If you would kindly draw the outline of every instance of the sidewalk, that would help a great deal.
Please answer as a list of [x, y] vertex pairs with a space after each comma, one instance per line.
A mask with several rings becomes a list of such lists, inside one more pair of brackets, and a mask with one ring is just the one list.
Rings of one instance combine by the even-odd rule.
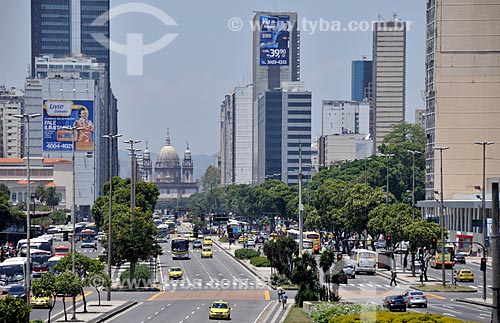
[[[83, 313], [83, 304], [77, 307], [76, 317], [76, 321], [81, 322], [93, 322], [91, 323], [103, 322], [108, 319], [124, 311], [133, 306], [138, 302], [134, 301], [101, 301], [101, 306], [98, 306], [98, 301], [93, 301], [87, 302], [87, 307], [88, 313]], [[60, 312], [53, 316], [51, 322], [64, 322], [64, 312]], [[67, 316], [70, 321], [73, 315], [72, 306], [68, 306], [67, 311]]]

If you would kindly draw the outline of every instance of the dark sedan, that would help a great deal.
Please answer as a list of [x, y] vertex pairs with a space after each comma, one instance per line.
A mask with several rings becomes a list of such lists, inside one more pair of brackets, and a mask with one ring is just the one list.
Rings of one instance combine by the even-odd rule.
[[407, 307], [405, 298], [401, 295], [394, 295], [390, 296], [386, 296], [383, 302], [383, 307], [384, 307], [391, 311], [398, 310], [405, 312]]
[[464, 254], [458, 253], [457, 254], [456, 253], [454, 257], [455, 263], [467, 264], [466, 263], [466, 258]]

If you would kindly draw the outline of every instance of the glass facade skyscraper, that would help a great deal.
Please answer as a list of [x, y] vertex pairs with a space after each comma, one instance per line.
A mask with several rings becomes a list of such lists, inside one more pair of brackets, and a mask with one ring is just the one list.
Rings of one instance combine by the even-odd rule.
[[361, 102], [366, 98], [371, 99], [370, 91], [370, 87], [372, 82], [372, 60], [358, 60], [352, 61], [351, 82], [351, 100]]
[[[52, 55], [60, 58], [74, 54], [82, 53], [87, 57], [95, 57], [99, 63], [104, 63], [109, 75], [109, 15], [104, 15], [105, 19], [99, 20], [99, 24], [91, 25], [97, 18], [109, 11], [109, 0], [31, 0], [31, 54], [32, 72], [34, 77], [34, 71], [35, 57], [45, 55]], [[93, 34], [100, 42], [94, 39]]]

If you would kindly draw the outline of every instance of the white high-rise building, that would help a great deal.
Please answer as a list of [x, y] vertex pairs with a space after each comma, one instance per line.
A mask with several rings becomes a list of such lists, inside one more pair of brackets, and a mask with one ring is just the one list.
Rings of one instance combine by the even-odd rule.
[[360, 134], [365, 135], [369, 134], [369, 118], [370, 108], [368, 102], [347, 101], [341, 100], [322, 100], [322, 134], [325, 135]]
[[229, 94], [225, 98], [221, 106], [221, 183], [224, 184], [234, 183], [239, 184], [251, 184], [252, 180], [252, 130], [253, 126], [252, 93], [252, 85], [248, 85], [243, 87], [237, 87]]
[[382, 21], [374, 23], [373, 44], [373, 126], [374, 151], [376, 152], [383, 141], [386, 135], [392, 132], [394, 125], [401, 123], [405, 121], [405, 92], [406, 76], [405, 72], [406, 66], [406, 23], [402, 21], [396, 20], [394, 21]]
[[14, 88], [7, 89], [5, 86], [0, 86], [0, 158], [19, 158], [22, 152], [21, 133], [21, 124], [18, 118], [15, 118], [14, 115], [22, 113], [24, 101], [24, 91]]

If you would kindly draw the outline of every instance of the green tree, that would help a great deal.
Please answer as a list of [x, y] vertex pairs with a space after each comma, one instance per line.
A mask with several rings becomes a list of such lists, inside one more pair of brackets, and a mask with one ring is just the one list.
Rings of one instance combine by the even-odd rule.
[[30, 313], [32, 308], [26, 304], [23, 299], [11, 297], [12, 296], [8, 296], [3, 299], [0, 299], [0, 323], [24, 322], [28, 322]]
[[57, 276], [50, 272], [45, 273], [38, 279], [33, 280], [32, 287], [32, 292], [34, 296], [41, 297], [51, 297], [51, 303], [49, 307], [48, 316], [48, 323], [50, 323], [51, 319], [51, 314], [57, 300], [57, 295], [56, 284]]
[[61, 197], [61, 194], [57, 192], [55, 187], [49, 187], [46, 191], [46, 197], [45, 195], [46, 201], [46, 205], [50, 207], [53, 210], [59, 205]]
[[299, 286], [299, 290], [295, 298], [296, 302], [300, 308], [302, 307], [303, 301], [317, 301], [319, 298], [320, 285], [317, 264], [314, 256], [309, 254], [307, 252], [295, 257], [294, 258], [294, 267], [291, 274], [291, 281]]
[[281, 238], [275, 241], [269, 241], [264, 244], [264, 253], [267, 257], [271, 264], [271, 266], [277, 269], [279, 273], [284, 275], [289, 278], [293, 269], [293, 259], [298, 253], [298, 245], [293, 238], [289, 237], [284, 237], [286, 238]]
[[[79, 277], [74, 274], [70, 271], [65, 271], [57, 276], [56, 283], [55, 281], [54, 287], [57, 294], [62, 295], [63, 308], [65, 317], [65, 321], [67, 321], [67, 313], [65, 299], [66, 297], [70, 297], [74, 299], [82, 290], [82, 283]], [[75, 307], [75, 303], [73, 301], [73, 310], [76, 311]]]
[[[90, 281], [87, 280], [88, 276], [96, 273], [104, 273], [104, 265], [99, 258], [91, 258], [84, 255], [80, 253], [75, 253], [75, 272], [81, 280], [81, 289], [80, 293], [82, 294], [84, 306], [84, 312], [87, 313], [87, 305], [83, 287], [89, 286]], [[72, 271], [72, 254], [70, 253], [67, 257], [63, 257], [55, 266], [55, 270], [59, 272]]]
[[41, 185], [40, 185], [36, 187], [35, 192], [36, 196], [37, 196], [39, 201], [43, 204], [46, 200], [47, 194], [47, 190], [45, 186]]
[[107, 288], [111, 288], [111, 280], [107, 273], [103, 272], [105, 271], [103, 270], [100, 271], [92, 272], [88, 274], [86, 278], [84, 280], [83, 285], [88, 286], [94, 287], [98, 295], [98, 306], [102, 305], [101, 304], [101, 299], [100, 288], [103, 287]]
[[155, 238], [158, 233], [153, 221], [151, 213], [146, 213], [136, 210], [131, 215], [129, 210], [120, 210], [114, 214], [113, 218], [112, 243], [112, 265], [120, 265], [126, 262], [130, 262], [130, 280], [134, 287], [135, 267], [139, 260], [148, 260], [151, 256], [155, 257], [161, 253], [161, 247], [156, 243]]
[[213, 166], [209, 166], [205, 172], [205, 173], [201, 178], [199, 182], [202, 188], [205, 190], [216, 187], [220, 184], [220, 170]]

